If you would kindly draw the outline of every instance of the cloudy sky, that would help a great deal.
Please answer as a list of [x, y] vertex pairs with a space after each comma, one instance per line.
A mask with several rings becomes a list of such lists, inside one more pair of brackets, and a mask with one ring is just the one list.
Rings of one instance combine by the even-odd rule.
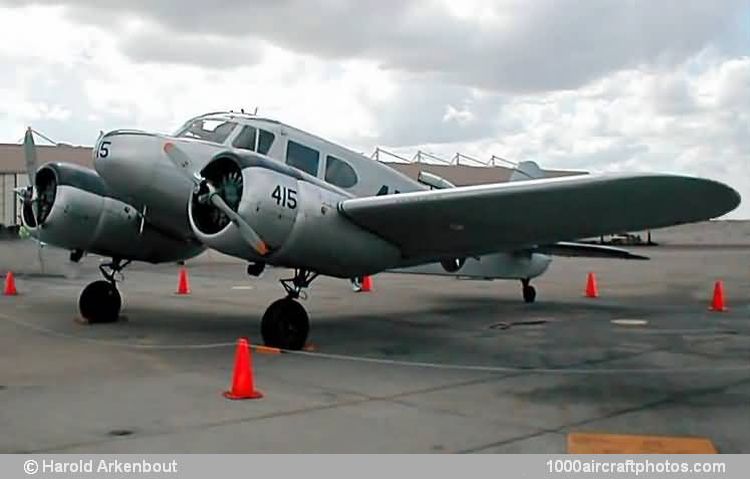
[[36, 1], [0, 0], [0, 142], [16, 142], [28, 123], [58, 141], [91, 145], [100, 131], [123, 126], [171, 132], [188, 117], [207, 111], [258, 107], [261, 114], [301, 127], [368, 154], [378, 145], [409, 156], [419, 148], [448, 157], [459, 151], [483, 159], [496, 155], [516, 161], [534, 159], [545, 167], [599, 171], [643, 170], [687, 173], [723, 180], [738, 189], [748, 201], [732, 217], [750, 218], [750, 0], [494, 0], [371, 1], [251, 0], [129, 0], [42, 0]]

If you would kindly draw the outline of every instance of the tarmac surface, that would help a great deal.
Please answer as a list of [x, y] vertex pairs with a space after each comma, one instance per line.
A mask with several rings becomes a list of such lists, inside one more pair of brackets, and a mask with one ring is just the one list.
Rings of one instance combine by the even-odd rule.
[[[229, 387], [236, 339], [243, 335], [258, 343], [260, 316], [269, 304], [282, 296], [281, 270], [268, 270], [260, 280], [245, 276], [243, 264], [212, 254], [189, 264], [192, 295], [176, 296], [177, 265], [134, 265], [125, 271], [123, 320], [113, 324], [87, 326], [75, 322], [80, 288], [98, 278], [96, 257], [86, 257], [81, 266], [64, 265], [64, 253], [46, 252], [46, 275], [22, 270], [16, 278], [20, 296], [0, 298], [0, 452], [172, 453], [177, 452], [437, 452], [512, 452], [563, 453], [569, 432], [594, 432], [708, 437], [724, 453], [750, 452], [750, 245], [726, 247], [661, 247], [634, 249], [653, 258], [651, 262], [556, 258], [547, 274], [533, 281], [539, 292], [536, 305], [523, 304], [519, 284], [391, 274], [374, 276], [374, 292], [354, 294], [347, 281], [325, 278], [316, 279], [304, 304], [311, 316], [313, 354], [254, 354], [256, 384], [266, 397], [255, 401], [228, 401], [220, 393]], [[34, 254], [25, 241], [0, 244], [0, 266]], [[713, 281], [724, 279], [729, 313], [708, 312]], [[587, 271], [597, 273], [601, 298], [587, 299], [582, 296]]]

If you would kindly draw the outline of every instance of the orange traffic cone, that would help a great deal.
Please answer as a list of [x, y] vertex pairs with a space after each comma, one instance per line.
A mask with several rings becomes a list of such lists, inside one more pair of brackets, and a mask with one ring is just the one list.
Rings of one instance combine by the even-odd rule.
[[724, 293], [723, 288], [723, 281], [716, 281], [714, 288], [712, 301], [709, 310], [717, 312], [724, 312], [728, 310], [728, 309], [725, 305]]
[[364, 276], [362, 279], [362, 283], [361, 287], [360, 292], [371, 292], [373, 287], [372, 280], [371, 276], [367, 275], [369, 276]]
[[5, 278], [4, 289], [4, 295], [9, 296], [14, 296], [18, 294], [15, 283], [15, 279], [12, 272], [8, 271]]
[[588, 274], [586, 286], [585, 291], [585, 296], [589, 298], [598, 298], [598, 288], [596, 278], [593, 272], [589, 272]]
[[255, 399], [263, 397], [262, 393], [254, 388], [254, 383], [252, 361], [252, 351], [246, 338], [240, 338], [237, 345], [235, 357], [235, 362], [231, 390], [223, 393], [224, 397], [234, 400], [245, 399]]
[[176, 294], [181, 295], [186, 295], [190, 294], [190, 289], [188, 275], [187, 270], [184, 266], [179, 270], [178, 285]]

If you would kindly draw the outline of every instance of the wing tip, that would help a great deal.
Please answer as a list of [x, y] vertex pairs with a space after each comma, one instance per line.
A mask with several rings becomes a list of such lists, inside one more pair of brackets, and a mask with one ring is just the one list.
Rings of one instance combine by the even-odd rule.
[[712, 218], [721, 217], [735, 210], [741, 204], [742, 198], [739, 192], [730, 186], [724, 183], [715, 180], [698, 178], [697, 181], [702, 181], [705, 186], [706, 193], [704, 197], [707, 202], [709, 201], [713, 203], [712, 205], [717, 213]]
[[665, 174], [661, 175], [651, 175], [645, 174], [641, 177], [659, 178], [663, 187], [671, 192], [673, 201], [680, 202], [682, 206], [686, 208], [689, 213], [680, 223], [686, 223], [704, 221], [721, 217], [735, 210], [740, 204], [742, 199], [739, 192], [727, 184], [716, 180], [694, 176]]

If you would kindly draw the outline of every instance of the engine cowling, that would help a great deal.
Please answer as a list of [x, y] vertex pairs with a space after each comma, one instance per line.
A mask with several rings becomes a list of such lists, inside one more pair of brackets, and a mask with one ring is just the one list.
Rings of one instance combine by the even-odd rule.
[[458, 272], [462, 268], [466, 261], [466, 258], [462, 257], [460, 258], [456, 258], [444, 259], [440, 261], [441, 266], [446, 272], [450, 273], [454, 273]]
[[94, 171], [71, 164], [50, 163], [40, 167], [35, 176], [36, 201], [24, 201], [22, 211], [22, 221], [33, 236], [43, 242], [67, 249], [85, 251], [106, 256], [153, 262], [173, 261], [190, 258], [200, 253], [205, 248], [195, 243], [169, 237], [148, 227], [140, 232], [141, 218], [134, 207], [110, 196], [105, 183]]
[[245, 220], [269, 247], [270, 253], [261, 257], [239, 234], [237, 226], [230, 222], [229, 218], [208, 202], [201, 200], [202, 191], [194, 191], [189, 206], [189, 220], [194, 233], [199, 240], [208, 246], [224, 253], [256, 262], [261, 261], [280, 266], [309, 269], [330, 276], [349, 277], [380, 271], [397, 264], [401, 254], [393, 245], [351, 223], [338, 212], [337, 204], [349, 197], [342, 192], [277, 162], [255, 156], [243, 156], [227, 153], [216, 157], [201, 171], [201, 175], [214, 186], [225, 202]]

